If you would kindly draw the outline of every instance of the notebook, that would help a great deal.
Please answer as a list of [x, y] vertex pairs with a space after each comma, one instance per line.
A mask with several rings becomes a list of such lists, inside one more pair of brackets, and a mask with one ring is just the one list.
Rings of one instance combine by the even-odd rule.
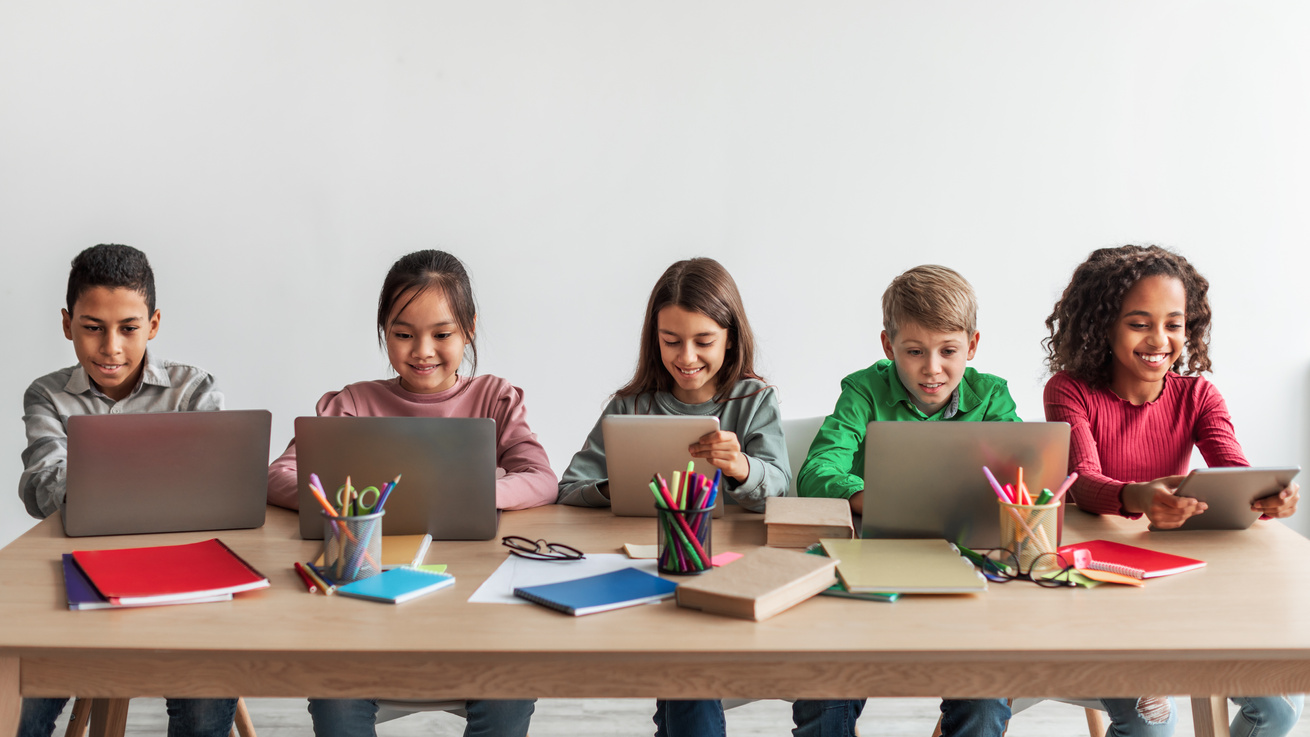
[[515, 596], [574, 616], [579, 616], [649, 603], [671, 598], [677, 587], [676, 583], [634, 568], [624, 568], [606, 573], [562, 582], [517, 588], [513, 592]]
[[[655, 516], [655, 499], [648, 486], [654, 474], [660, 473], [672, 485], [671, 472], [686, 472], [688, 462], [694, 461], [694, 471], [713, 479], [716, 469], [703, 459], [692, 459], [687, 447], [704, 435], [719, 430], [719, 418], [710, 416], [620, 415], [607, 415], [601, 420], [606, 456], [607, 472], [612, 513], [621, 516]], [[722, 517], [725, 493], [721, 490], [712, 516]]]
[[373, 576], [336, 587], [336, 593], [345, 596], [392, 604], [402, 603], [454, 584], [456, 578], [449, 574], [423, 571], [412, 568], [394, 568]]
[[1069, 563], [1073, 563], [1074, 551], [1084, 550], [1091, 554], [1091, 560], [1086, 567], [1127, 575], [1136, 578], [1150, 578], [1174, 574], [1196, 569], [1207, 565], [1202, 560], [1156, 551], [1126, 544], [1103, 540], [1094, 540], [1063, 546], [1057, 549]]
[[777, 614], [827, 589], [837, 582], [833, 572], [836, 560], [790, 550], [766, 547], [754, 551], [729, 565], [714, 569], [680, 585], [677, 590], [677, 605], [717, 614], [761, 621]]
[[206, 597], [243, 592], [268, 587], [270, 581], [216, 538], [201, 542], [178, 545], [72, 552], [76, 564], [99, 593], [114, 605], [135, 606], [181, 602]]
[[912, 539], [869, 539], [863, 540], [823, 539], [821, 543], [828, 556], [841, 559], [836, 568], [838, 576], [846, 590], [853, 593], [953, 594], [982, 592], [987, 590], [986, 578], [946, 540]]
[[[894, 602], [902, 595], [898, 593], [888, 592], [878, 592], [860, 593], [850, 592], [839, 579], [836, 583], [820, 593], [821, 595], [863, 600], [885, 602], [889, 603]], [[821, 545], [816, 542], [804, 551], [808, 554], [828, 557]]]
[[[126, 608], [126, 606], [112, 603], [98, 592], [77, 566], [72, 555], [62, 553], [62, 568], [65, 582], [68, 610], [88, 610]], [[203, 603], [233, 600], [232, 594], [228, 593], [176, 602], [161, 602], [140, 606], [146, 606], [188, 603]]]
[[767, 532], [767, 545], [773, 547], [806, 548], [824, 538], [855, 537], [850, 504], [845, 498], [793, 497], [772, 497], [767, 499], [764, 520]]
[[65, 505], [62, 518], [65, 535], [82, 536], [250, 528], [262, 526], [265, 518], [271, 413], [265, 410], [230, 410], [207, 412], [175, 412], [116, 415], [80, 415], [68, 417], [68, 449]]
[[431, 534], [435, 540], [484, 540], [494, 538], [498, 522], [495, 493], [496, 479], [496, 429], [494, 419], [482, 418], [379, 417], [302, 417], [295, 419], [300, 533], [305, 540], [323, 538], [323, 510], [309, 491], [309, 473], [316, 473], [329, 488], [324, 490], [335, 500], [336, 491], [349, 475], [355, 488], [377, 487], [403, 473], [401, 481], [387, 499], [383, 526], [384, 536]]
[[[998, 501], [981, 470], [985, 464], [1001, 479], [1014, 479], [1021, 465], [1026, 485], [1029, 489], [1057, 488], [1066, 477], [1069, 443], [1068, 423], [1008, 422], [872, 422], [867, 426], [864, 472], [865, 485], [862, 538], [937, 538], [959, 543], [975, 549], [996, 547], [1000, 538]], [[1059, 508], [1057, 539], [1062, 530], [1063, 506]]]

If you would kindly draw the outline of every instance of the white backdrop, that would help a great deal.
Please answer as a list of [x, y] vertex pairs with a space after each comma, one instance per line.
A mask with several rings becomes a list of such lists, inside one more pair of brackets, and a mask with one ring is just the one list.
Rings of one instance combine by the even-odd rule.
[[1043, 321], [1075, 264], [1096, 247], [1148, 241], [1182, 250], [1213, 282], [1215, 381], [1226, 396], [1251, 461], [1310, 465], [1310, 344], [1303, 293], [1310, 231], [1310, 7], [1302, 3], [795, 2], [388, 2], [76, 3], [7, 0], [0, 8], [0, 312], [8, 316], [0, 453], [0, 543], [31, 525], [15, 493], [22, 450], [21, 393], [31, 379], [75, 360], [58, 327], [69, 259], [95, 242], [130, 243], [148, 252], [156, 270], [163, 321], [154, 351], [211, 369], [234, 407], [273, 410], [275, 454], [323, 391], [390, 374], [372, 325], [380, 281], [393, 259], [415, 248], [444, 247], [467, 261], [480, 303], [481, 367], [526, 389], [530, 421], [561, 472], [611, 392], [631, 374], [644, 302], [656, 277], [672, 260], [702, 254], [722, 260], [741, 286], [760, 346], [760, 370], [779, 387], [786, 416], [822, 415], [832, 408], [841, 376], [878, 359], [879, 295], [894, 274], [921, 262], [950, 264], [975, 283], [982, 304], [978, 368], [1007, 377], [1024, 419], [1041, 419]]

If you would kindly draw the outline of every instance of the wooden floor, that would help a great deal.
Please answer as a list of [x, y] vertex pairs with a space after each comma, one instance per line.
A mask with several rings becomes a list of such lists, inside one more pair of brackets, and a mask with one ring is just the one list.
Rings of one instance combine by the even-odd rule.
[[[532, 737], [648, 737], [653, 734], [653, 700], [629, 699], [552, 699], [538, 701], [531, 728]], [[926, 699], [869, 699], [859, 725], [861, 737], [930, 737], [938, 715], [938, 701]], [[1046, 701], [1018, 715], [1011, 721], [1008, 737], [1082, 737], [1088, 734], [1082, 708]], [[304, 699], [247, 699], [247, 703], [259, 737], [313, 737]], [[790, 704], [780, 701], [760, 701], [727, 711], [728, 732], [732, 737], [783, 736], [791, 734]], [[378, 737], [460, 737], [465, 723], [461, 719], [442, 713], [421, 713], [377, 726]], [[127, 734], [165, 737], [167, 720], [162, 699], [135, 699], [130, 706]], [[1179, 699], [1180, 715], [1176, 734], [1182, 737], [1192, 734], [1189, 702]], [[1310, 719], [1303, 719], [1293, 732], [1293, 737], [1310, 737]], [[66, 712], [55, 734], [62, 735]]]

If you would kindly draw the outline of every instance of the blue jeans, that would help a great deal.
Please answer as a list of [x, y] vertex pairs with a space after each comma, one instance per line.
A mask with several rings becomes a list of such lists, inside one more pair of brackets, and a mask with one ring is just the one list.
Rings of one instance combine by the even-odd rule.
[[657, 700], [653, 720], [656, 726], [656, 737], [726, 737], [726, 726], [721, 700]]
[[[169, 718], [167, 737], [227, 737], [233, 725], [237, 699], [166, 699], [166, 708]], [[18, 737], [50, 737], [55, 727], [55, 722], [68, 702], [68, 698], [24, 698], [22, 704]]]
[[959, 735], [970, 737], [1002, 737], [1011, 716], [1011, 709], [1007, 699], [958, 700], [943, 699], [940, 708], [942, 715], [942, 737], [953, 737]]
[[865, 705], [865, 700], [798, 700], [793, 703], [793, 720], [795, 727], [791, 733], [796, 737], [852, 737], [855, 733], [855, 725]]
[[[376, 700], [350, 699], [310, 699], [308, 707], [316, 737], [357, 737], [376, 735], [374, 727], [378, 706]], [[531, 717], [535, 707], [535, 700], [473, 700], [465, 702], [467, 720], [464, 737], [526, 737]]]
[[[1231, 700], [1240, 708], [1230, 723], [1230, 737], [1282, 737], [1290, 732], [1299, 719], [1304, 700], [1303, 694], [1284, 696], [1262, 697], [1235, 697]], [[1176, 720], [1176, 707], [1171, 697], [1155, 697], [1148, 706], [1156, 705], [1155, 714], [1148, 708], [1146, 717], [1138, 712], [1138, 699], [1101, 699], [1110, 717], [1111, 725], [1108, 734], [1112, 737], [1144, 737], [1148, 735], [1166, 737], [1173, 734]], [[1163, 713], [1167, 704], [1168, 714]]]

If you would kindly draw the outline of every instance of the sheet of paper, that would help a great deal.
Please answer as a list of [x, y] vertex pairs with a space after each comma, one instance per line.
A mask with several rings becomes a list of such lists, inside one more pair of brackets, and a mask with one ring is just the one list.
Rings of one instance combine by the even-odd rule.
[[625, 543], [623, 549], [628, 557], [634, 559], [656, 559], [658, 555], [658, 545], [642, 545], [629, 543]]
[[597, 554], [587, 553], [583, 560], [571, 561], [546, 561], [532, 560], [509, 554], [505, 560], [467, 600], [471, 603], [531, 604], [527, 600], [516, 597], [512, 593], [514, 588], [559, 582], [601, 574], [629, 567], [657, 575], [657, 565], [655, 560], [633, 560], [622, 554]]

